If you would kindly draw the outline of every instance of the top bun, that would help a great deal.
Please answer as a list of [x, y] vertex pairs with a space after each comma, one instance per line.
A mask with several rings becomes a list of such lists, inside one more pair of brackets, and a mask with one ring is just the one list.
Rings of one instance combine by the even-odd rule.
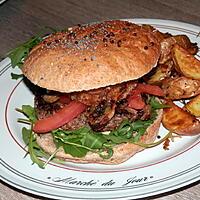
[[160, 53], [160, 41], [156, 30], [148, 26], [140, 26], [126, 21], [114, 20], [98, 23], [73, 27], [64, 32], [55, 33], [47, 37], [39, 44], [33, 48], [24, 63], [22, 70], [25, 76], [33, 83], [47, 89], [67, 93], [77, 91], [89, 90], [116, 84], [127, 81], [137, 79], [148, 73], [152, 68], [156, 66]]

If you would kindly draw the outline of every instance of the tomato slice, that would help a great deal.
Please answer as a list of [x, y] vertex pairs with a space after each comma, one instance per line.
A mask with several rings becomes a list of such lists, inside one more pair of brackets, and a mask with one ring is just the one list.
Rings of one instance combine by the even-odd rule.
[[135, 109], [140, 109], [144, 108], [145, 104], [142, 98], [141, 93], [139, 90], [136, 89], [132, 91], [131, 94], [131, 95], [128, 99], [128, 107]]
[[138, 90], [142, 93], [145, 93], [157, 96], [164, 96], [164, 92], [163, 91], [159, 86], [146, 84], [138, 84], [136, 88]]
[[141, 84], [139, 83], [135, 89], [131, 91], [130, 97], [128, 99], [128, 107], [135, 109], [143, 109], [145, 105], [145, 103], [142, 98], [141, 94], [144, 93], [145, 93], [157, 96], [164, 96], [164, 92], [162, 90], [159, 86], [145, 84]]
[[69, 122], [79, 115], [80, 114], [86, 109], [86, 105], [76, 101], [72, 101], [60, 110], [51, 116], [40, 120], [36, 121], [33, 127], [33, 131], [37, 133], [45, 133], [53, 130], [60, 127], [65, 124]]

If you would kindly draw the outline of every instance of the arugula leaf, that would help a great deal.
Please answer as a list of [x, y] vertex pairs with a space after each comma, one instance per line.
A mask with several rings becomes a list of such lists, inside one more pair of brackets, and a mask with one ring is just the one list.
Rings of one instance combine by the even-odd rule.
[[[7, 56], [11, 59], [11, 64], [14, 69], [17, 65], [20, 69], [23, 64], [25, 59], [34, 46], [35, 46], [40, 43], [45, 35], [50, 35], [45, 33], [47, 33], [47, 30], [50, 30], [51, 33], [56, 33], [54, 32], [60, 31], [51, 27], [46, 26], [46, 27], [35, 36], [32, 37], [28, 40], [9, 52], [8, 52]], [[11, 75], [12, 79], [18, 80], [17, 79], [22, 77], [22, 76], [17, 74], [11, 73]]]
[[91, 130], [86, 127], [73, 131], [58, 130], [52, 131], [52, 134], [57, 147], [58, 147], [62, 146], [65, 152], [73, 156], [78, 157], [84, 157], [88, 151], [91, 151], [92, 149], [86, 146], [82, 145], [81, 139], [83, 138], [86, 133], [84, 132]]
[[106, 149], [101, 149], [99, 153], [99, 156], [103, 158], [104, 159], [108, 159], [112, 157], [113, 155], [113, 149], [112, 148], [108, 148]]
[[[50, 160], [53, 160], [58, 163], [62, 163], [64, 162], [56, 158], [54, 158], [54, 155], [50, 155], [43, 151], [39, 145], [37, 144], [34, 133], [32, 130], [33, 123], [34, 123], [37, 118], [36, 117], [35, 109], [32, 107], [28, 105], [24, 105], [23, 104], [22, 109], [15, 109], [18, 111], [24, 114], [30, 120], [24, 119], [20, 119], [20, 122], [27, 123], [27, 122], [31, 123], [31, 129], [28, 129], [24, 127], [22, 129], [22, 137], [24, 142], [28, 147], [28, 152], [33, 163], [37, 164], [39, 167], [43, 169], [47, 165]], [[48, 161], [44, 162], [38, 158], [46, 158], [47, 160]], [[58, 147], [55, 152], [54, 152], [55, 154], [58, 150]]]
[[20, 47], [19, 47], [9, 53], [11, 54], [7, 55], [9, 56], [11, 60], [11, 64], [13, 68], [16, 66], [20, 67], [22, 64], [22, 60], [25, 56], [26, 55], [28, 54], [29, 48], [22, 46]]
[[68, 143], [64, 143], [63, 148], [65, 152], [66, 153], [67, 153], [73, 156], [74, 157], [84, 157], [90, 149], [83, 148], [85, 147], [83, 146], [82, 145], [79, 139], [80, 138], [72, 138], [74, 139], [70, 139], [66, 142]]
[[106, 140], [103, 136], [102, 138], [102, 133], [101, 135], [99, 134], [91, 133], [87, 132], [89, 133], [85, 134], [83, 138], [81, 139], [82, 145], [88, 147], [92, 149], [98, 149], [102, 148], [103, 144], [107, 141]]
[[[74, 157], [84, 157], [89, 151], [98, 153], [99, 155], [105, 159], [106, 159], [110, 158], [113, 154], [112, 146], [110, 143], [102, 133], [95, 133], [93, 132], [89, 129], [85, 127], [82, 128], [76, 131], [71, 131], [71, 133], [68, 132], [70, 131], [59, 130], [53, 131], [52, 134], [58, 145], [63, 147], [64, 151]], [[89, 132], [84, 132], [87, 130]]]
[[28, 105], [23, 105], [22, 108], [22, 113], [27, 116], [30, 121], [34, 123], [37, 119], [36, 112], [34, 108], [32, 106]]
[[91, 128], [84, 126], [86, 127], [82, 127], [76, 130], [69, 130], [71, 131], [58, 129], [57, 130], [53, 130], [52, 133], [56, 136], [62, 137], [63, 140], [66, 136], [73, 135], [83, 135], [91, 130]]
[[35, 36], [27, 41], [16, 48], [12, 50], [8, 53], [8, 56], [11, 60], [11, 64], [13, 68], [17, 66], [20, 67], [21, 67], [24, 61], [24, 59], [28, 54], [33, 47], [42, 41], [42, 37], [40, 35], [42, 34], [37, 34], [39, 35]]
[[[26, 145], [28, 145], [28, 152], [33, 163], [37, 164], [40, 168], [44, 169], [47, 164], [50, 160], [55, 160], [57, 162], [60, 160], [58, 159], [54, 159], [54, 155], [51, 155], [51, 156], [42, 150], [39, 145], [38, 145], [34, 136], [34, 134], [31, 129], [28, 129], [24, 127], [23, 126], [22, 131], [23, 139]], [[47, 162], [44, 162], [38, 158], [44, 158], [48, 159]], [[56, 153], [58, 150], [58, 149], [54, 152]]]
[[[32, 130], [32, 126], [34, 121], [36, 120], [36, 116], [34, 108], [29, 105], [24, 105], [23, 104], [22, 109], [18, 109], [16, 110], [24, 114], [29, 119], [32, 124], [31, 125], [31, 129], [28, 129], [25, 127], [22, 128], [22, 137], [24, 142], [28, 147], [28, 152], [30, 155], [31, 161], [32, 159], [33, 163], [36, 163], [40, 168], [44, 168], [44, 162], [39, 159], [39, 157], [43, 157], [45, 153], [42, 150], [38, 145], [34, 136], [34, 134]], [[23, 120], [26, 121], [26, 120], [27, 119]]]
[[23, 74], [19, 74], [11, 73], [11, 78], [17, 80], [18, 80], [18, 79], [23, 77]]
[[33, 162], [33, 164], [36, 163], [40, 168], [44, 169], [44, 162], [40, 160], [36, 154], [35, 153], [33, 139], [33, 134], [30, 134], [29, 143], [28, 147], [28, 151], [30, 155], [30, 157]]
[[28, 145], [29, 143], [30, 137], [32, 133], [31, 134], [31, 130], [24, 127], [22, 129], [22, 137], [25, 144]]
[[150, 104], [153, 109], [158, 109], [169, 108], [170, 106], [166, 104], [162, 104], [161, 102], [157, 101], [155, 97], [153, 96], [152, 96], [149, 101]]
[[[39, 156], [40, 158], [42, 154], [43, 155], [41, 152], [40, 148], [35, 141], [34, 135], [32, 131], [32, 129], [28, 129], [24, 127], [23, 127], [22, 131], [23, 139], [26, 145], [28, 145], [28, 152], [30, 155], [31, 161], [32, 159], [33, 164], [36, 163], [40, 168], [44, 168], [44, 162], [39, 159]], [[39, 155], [40, 153], [40, 156]]]
[[106, 140], [110, 142], [110, 146], [112, 146], [118, 144], [124, 143], [130, 141], [128, 139], [122, 136], [118, 136], [114, 135], [114, 131], [112, 134], [112, 132], [108, 135], [104, 135], [104, 138], [108, 139]]

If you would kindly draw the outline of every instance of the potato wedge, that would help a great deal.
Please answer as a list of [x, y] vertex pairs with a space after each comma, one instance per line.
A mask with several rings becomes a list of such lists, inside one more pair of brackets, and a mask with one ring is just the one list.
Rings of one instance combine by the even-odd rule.
[[199, 94], [200, 94], [200, 80], [196, 80], [181, 76], [182, 77], [167, 78], [162, 81], [162, 88], [167, 99], [176, 100], [182, 99], [189, 98], [193, 97]]
[[196, 43], [192, 43], [189, 38], [185, 35], [176, 35], [174, 36], [169, 36], [164, 38], [161, 42], [161, 53], [159, 61], [159, 64], [164, 64], [164, 63], [172, 58], [172, 56], [171, 52], [175, 44], [179, 45], [185, 49], [191, 54], [196, 54], [198, 51], [198, 47]]
[[150, 77], [149, 78], [147, 81], [148, 85], [149, 84], [161, 85], [161, 81], [166, 78], [170, 76], [172, 67], [173, 67], [173, 61], [171, 60], [163, 64], [159, 64], [156, 68], [156, 70], [154, 74]]
[[184, 107], [193, 115], [197, 117], [200, 117], [200, 95], [199, 95], [195, 97], [187, 103]]
[[161, 42], [161, 52], [159, 60], [159, 64], [163, 64], [169, 60], [173, 58], [172, 57], [171, 51], [173, 47], [176, 43], [176, 39], [175, 41], [174, 37], [170, 37], [163, 39]]
[[174, 61], [175, 65], [175, 68], [178, 72], [187, 77], [190, 78], [198, 80], [200, 80], [200, 61], [197, 59], [187, 51], [185, 49], [178, 45], [175, 45], [173, 49], [172, 50], [172, 57]]
[[195, 55], [198, 51], [198, 47], [196, 43], [192, 43], [189, 38], [185, 35], [176, 35], [172, 37], [175, 39], [176, 43], [177, 44], [184, 48], [185, 49], [191, 54]]
[[169, 108], [165, 108], [164, 110], [162, 122], [164, 127], [170, 131], [174, 132], [181, 135], [195, 135], [200, 134], [200, 121], [198, 120], [192, 115], [186, 111], [174, 104], [174, 103], [170, 101], [166, 103], [172, 107]]

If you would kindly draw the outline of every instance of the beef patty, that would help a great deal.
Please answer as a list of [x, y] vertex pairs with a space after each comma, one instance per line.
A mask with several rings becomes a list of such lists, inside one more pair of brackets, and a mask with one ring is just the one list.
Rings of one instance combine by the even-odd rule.
[[[137, 85], [137, 83], [133, 81], [125, 83], [106, 87], [89, 91], [85, 91], [81, 92], [68, 94], [68, 98], [84, 103], [88, 106], [85, 112], [81, 114], [74, 119], [63, 126], [62, 129], [69, 130], [74, 130], [80, 128], [84, 126], [89, 126], [95, 131], [104, 131], [113, 130], [117, 128], [121, 124], [123, 120], [127, 119], [131, 121], [138, 119], [147, 120], [150, 116], [150, 106], [146, 105], [142, 110], [136, 110], [128, 107], [128, 103], [127, 101], [129, 94]], [[37, 94], [35, 98], [35, 106], [37, 115], [39, 119], [42, 119], [52, 115], [54, 113], [61, 109], [67, 104], [60, 101], [59, 94], [55, 94], [56, 98], [52, 103], [52, 96], [50, 102], [48, 102], [47, 98], [40, 94]]]

